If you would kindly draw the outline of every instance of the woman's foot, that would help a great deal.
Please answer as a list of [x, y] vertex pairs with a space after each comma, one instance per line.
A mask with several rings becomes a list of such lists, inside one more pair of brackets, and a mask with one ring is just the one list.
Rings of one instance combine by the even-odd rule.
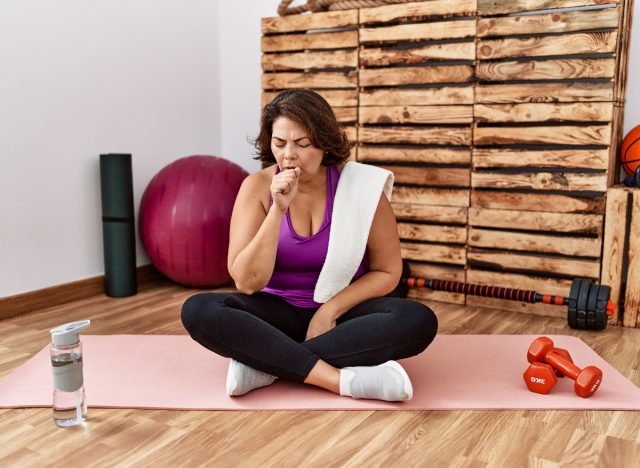
[[350, 396], [357, 399], [372, 399], [388, 401], [399, 401], [410, 400], [413, 395], [412, 385], [408, 375], [401, 365], [395, 361], [388, 361], [384, 363], [376, 366], [367, 366], [347, 367], [340, 369], [340, 394], [344, 396]]
[[228, 370], [226, 382], [226, 391], [228, 396], [238, 396], [246, 394], [252, 390], [272, 384], [277, 378], [276, 376], [254, 369], [238, 361], [231, 359]]

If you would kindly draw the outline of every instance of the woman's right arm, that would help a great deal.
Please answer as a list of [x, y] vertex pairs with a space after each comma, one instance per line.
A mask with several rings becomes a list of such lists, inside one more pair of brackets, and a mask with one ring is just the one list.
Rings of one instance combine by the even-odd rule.
[[233, 208], [230, 229], [230, 239], [228, 255], [228, 270], [239, 291], [246, 294], [251, 294], [264, 288], [270, 279], [274, 269], [280, 230], [280, 225], [285, 212], [279, 209], [273, 203], [267, 213], [260, 200], [265, 188], [258, 174], [253, 174], [245, 179], [241, 186]]

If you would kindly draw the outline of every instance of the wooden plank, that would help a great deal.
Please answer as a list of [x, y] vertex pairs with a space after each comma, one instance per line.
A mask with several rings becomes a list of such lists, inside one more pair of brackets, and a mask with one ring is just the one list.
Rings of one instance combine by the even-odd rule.
[[544, 295], [552, 295], [569, 296], [570, 289], [572, 282], [571, 280], [553, 278], [518, 274], [509, 272], [498, 272], [469, 269], [467, 272], [467, 282], [474, 284], [489, 285], [515, 289], [532, 290]]
[[392, 106], [403, 105], [435, 105], [458, 104], [473, 104], [474, 88], [470, 86], [462, 87], [446, 87], [415, 89], [386, 89], [364, 90], [359, 94], [360, 106], [379, 106], [388, 105]]
[[412, 221], [417, 221], [441, 223], [454, 224], [467, 224], [467, 209], [464, 207], [429, 205], [414, 203], [400, 203], [392, 202], [391, 204], [397, 220]]
[[359, 142], [364, 143], [405, 144], [453, 145], [463, 145], [467, 146], [471, 144], [471, 128], [445, 127], [365, 127], [360, 127], [359, 134]]
[[606, 4], [617, 4], [620, 0], [511, 0], [507, 1], [503, 0], [478, 0], [478, 15], [485, 16], [520, 12], [542, 10], [546, 10], [556, 8], [565, 8]]
[[621, 166], [619, 163], [619, 148], [623, 140], [625, 103], [614, 101], [613, 105], [612, 134], [612, 141], [609, 150], [608, 181], [608, 186], [612, 186], [621, 180]]
[[593, 83], [578, 82], [574, 83], [547, 83], [525, 84], [483, 85], [476, 85], [475, 94], [476, 103], [507, 103], [530, 102], [558, 102], [609, 101], [613, 100], [613, 83]]
[[465, 298], [464, 294], [449, 293], [444, 291], [436, 291], [426, 288], [411, 288], [408, 293], [407, 297], [410, 299], [422, 301], [432, 301], [461, 304], [465, 304]]
[[401, 240], [420, 241], [424, 241], [442, 243], [465, 244], [467, 240], [467, 230], [465, 226], [449, 226], [426, 224], [419, 224], [403, 222], [397, 223], [399, 236]]
[[[462, 282], [465, 282], [465, 270], [459, 267], [455, 267], [425, 263], [409, 262], [411, 276], [415, 277], [431, 279], [438, 279]], [[442, 291], [434, 291], [428, 288], [410, 288], [408, 297], [420, 300], [431, 300], [463, 304], [465, 299], [464, 294], [449, 293]]]
[[357, 70], [350, 72], [326, 72], [304, 73], [264, 73], [262, 76], [262, 89], [268, 89], [308, 88], [320, 87], [318, 88], [355, 88], [357, 85]]
[[478, 18], [478, 25], [477, 36], [480, 37], [505, 35], [562, 33], [586, 30], [616, 28], [618, 24], [618, 7], [599, 10], [585, 10], [521, 16], [508, 16], [496, 18]]
[[592, 198], [587, 198], [568, 195], [541, 193], [526, 193], [480, 190], [473, 190], [471, 193], [471, 207], [502, 210], [535, 211], [563, 213], [575, 213], [579, 212], [596, 213], [604, 213], [604, 197]]
[[277, 52], [294, 51], [312, 49], [329, 49], [354, 48], [358, 46], [358, 30], [352, 31], [298, 34], [291, 34], [272, 36], [263, 36], [261, 42], [263, 52]]
[[404, 203], [458, 207], [469, 207], [469, 189], [444, 189], [421, 187], [408, 187], [395, 185], [392, 201], [395, 203]]
[[596, 279], [599, 277], [600, 264], [598, 260], [588, 260], [569, 258], [552, 257], [541, 255], [528, 255], [511, 252], [484, 251], [476, 248], [469, 248], [467, 254], [467, 259], [469, 264], [477, 268], [490, 268], [495, 270], [528, 271], [546, 272], [571, 277], [584, 277]]
[[422, 124], [460, 124], [471, 123], [473, 120], [473, 106], [372, 106], [370, 107], [359, 107], [359, 124], [376, 124], [396, 123], [405, 124], [409, 123]]
[[[618, 29], [620, 36], [616, 46], [616, 55], [618, 60], [616, 74], [616, 80], [614, 94], [616, 102], [621, 104], [622, 110], [624, 112], [624, 107], [628, 77], [629, 59], [632, 28], [632, 20], [635, 8], [633, 0], [628, 0], [621, 3], [619, 16]], [[622, 128], [623, 120], [623, 116], [620, 117], [620, 125]], [[622, 130], [620, 136], [620, 142], [622, 138]]]
[[521, 230], [592, 234], [602, 235], [603, 216], [598, 214], [559, 213], [551, 212], [536, 212], [530, 211], [486, 209], [471, 207], [468, 212], [468, 221], [470, 226], [512, 229], [516, 228]]
[[263, 18], [261, 24], [262, 34], [279, 33], [284, 33], [320, 29], [339, 28], [358, 25], [358, 10], [344, 10], [342, 11], [320, 12], [315, 12], [311, 15], [307, 14], [303, 14]]
[[478, 145], [501, 144], [548, 144], [571, 145], [601, 145], [608, 146], [611, 141], [611, 124], [605, 125], [577, 126], [543, 126], [521, 127], [475, 127], [474, 132], [474, 143]]
[[543, 167], [554, 168], [574, 168], [606, 170], [608, 165], [608, 150], [556, 150], [542, 151], [487, 148], [475, 148], [473, 152], [473, 168], [539, 168]]
[[615, 64], [615, 59], [611, 58], [581, 59], [563, 59], [495, 62], [479, 62], [476, 67], [476, 76], [479, 81], [531, 80], [587, 79], [604, 78], [610, 78], [614, 76]]
[[566, 320], [567, 315], [566, 308], [540, 303], [535, 304], [483, 297], [467, 295], [466, 300], [466, 305], [471, 306], [480, 307], [493, 310], [498, 310], [513, 311], [528, 315], [545, 316], [560, 318]]
[[471, 163], [471, 151], [468, 149], [453, 149], [444, 147], [424, 148], [410, 148], [379, 146], [361, 146], [359, 150], [359, 157], [361, 161], [372, 162], [405, 162], [435, 164], [463, 164], [467, 165]]
[[468, 244], [469, 246], [499, 249], [548, 253], [586, 257], [599, 257], [601, 252], [602, 238], [586, 238], [546, 235], [516, 232], [511, 232], [481, 229], [469, 227]]
[[[625, 241], [627, 218], [627, 199], [630, 189], [612, 187], [607, 191], [606, 210], [604, 233], [604, 246], [602, 258], [603, 259], [601, 279], [601, 283], [611, 287], [611, 294], [610, 299], [619, 306], [625, 306], [620, 301], [623, 279], [623, 267], [624, 259], [628, 252], [625, 249]], [[612, 318], [613, 323], [620, 323], [619, 308], [616, 309]]]
[[597, 32], [518, 38], [505, 38], [490, 40], [480, 40], [477, 44], [477, 56], [479, 60], [519, 57], [529, 57], [584, 54], [593, 54], [614, 53], [617, 39], [617, 31], [608, 32]]
[[361, 87], [388, 86], [414, 84], [453, 83], [464, 83], [472, 81], [473, 77], [473, 68], [468, 65], [448, 65], [446, 66], [406, 67], [393, 68], [365, 69], [359, 69], [359, 83]]
[[412, 3], [388, 5], [371, 8], [362, 8], [360, 11], [360, 24], [381, 23], [386, 23], [409, 18], [458, 15], [459, 16], [476, 14], [477, 6], [477, 0], [431, 0], [427, 2], [416, 1]]
[[266, 54], [262, 54], [262, 70], [267, 71], [294, 70], [316, 69], [339, 68], [358, 68], [358, 51], [355, 49], [351, 50], [337, 50], [290, 53]]
[[420, 47], [408, 48], [383, 48], [379, 47], [371, 48], [364, 47], [360, 49], [360, 66], [366, 67], [396, 65], [397, 64], [410, 64], [423, 63], [428, 61], [457, 60], [475, 60], [475, 47], [474, 42], [465, 42], [443, 43], [425, 45]]
[[393, 172], [396, 183], [407, 184], [415, 184], [433, 186], [451, 186], [468, 187], [470, 178], [470, 170], [467, 168], [417, 167], [407, 166], [400, 166], [384, 165], [382, 164], [378, 166]]
[[508, 189], [548, 190], [571, 191], [595, 191], [604, 192], [607, 188], [606, 174], [590, 173], [583, 174], [579, 173], [555, 173], [550, 172], [532, 173], [513, 174], [509, 173], [483, 172], [479, 172], [473, 171], [471, 186], [477, 188]]
[[343, 128], [347, 137], [349, 141], [349, 142], [354, 143], [358, 141], [358, 130], [356, 126], [352, 125], [353, 126], [343, 126]]
[[426, 263], [407, 262], [409, 263], [410, 274], [412, 277], [430, 279], [436, 279], [461, 282], [465, 282], [466, 274], [465, 270], [459, 267], [446, 265], [437, 265]]
[[640, 197], [637, 192], [634, 192], [631, 210], [632, 213], [631, 218], [628, 259], [628, 268], [626, 280], [627, 287], [626, 291], [624, 309], [624, 325], [632, 327], [640, 327]]
[[477, 122], [535, 122], [554, 121], [563, 122], [568, 121], [591, 122], [608, 122], [612, 121], [613, 103], [607, 102], [580, 102], [576, 103], [534, 103], [512, 104], [476, 104], [473, 109], [474, 116]]
[[[350, 107], [358, 105], [358, 91], [354, 89], [338, 90], [328, 90], [324, 89], [322, 90], [316, 90], [316, 92], [323, 96], [332, 107]], [[262, 106], [264, 106], [273, 100], [279, 93], [279, 91], [263, 91], [261, 100]]]
[[419, 41], [445, 39], [457, 39], [461, 38], [474, 37], [476, 33], [476, 22], [472, 20], [470, 21], [449, 21], [425, 23], [413, 24], [406, 24], [390, 26], [371, 28], [366, 27], [359, 30], [360, 44], [406, 41]]
[[357, 107], [332, 107], [337, 120], [342, 123], [349, 123], [357, 121]]
[[411, 260], [450, 264], [463, 265], [466, 263], [466, 248], [450, 245], [431, 244], [423, 243], [401, 242], [401, 251], [402, 257]]

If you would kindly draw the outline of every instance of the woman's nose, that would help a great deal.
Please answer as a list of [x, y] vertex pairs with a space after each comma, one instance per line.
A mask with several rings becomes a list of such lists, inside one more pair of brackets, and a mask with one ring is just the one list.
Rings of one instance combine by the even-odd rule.
[[296, 155], [295, 154], [295, 150], [292, 144], [286, 144], [284, 148], [284, 158], [287, 159], [295, 159]]

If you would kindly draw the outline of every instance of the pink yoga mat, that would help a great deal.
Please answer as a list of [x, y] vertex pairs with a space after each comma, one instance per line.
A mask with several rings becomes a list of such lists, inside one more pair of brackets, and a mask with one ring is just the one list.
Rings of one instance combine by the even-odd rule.
[[[252, 391], [244, 396], [231, 398], [225, 395], [225, 382], [228, 360], [211, 353], [186, 336], [122, 335], [99, 336], [83, 335], [86, 398], [90, 407], [234, 410], [361, 410], [527, 409], [597, 409], [640, 410], [640, 390], [578, 338], [567, 336], [549, 336], [557, 346], [568, 349], [578, 366], [595, 365], [601, 368], [604, 374], [602, 385], [595, 395], [585, 400], [573, 393], [573, 380], [561, 378], [549, 396], [529, 392], [521, 376], [527, 366], [526, 352], [535, 335], [439, 335], [427, 350], [418, 356], [400, 361], [412, 379], [414, 390], [413, 400], [395, 403], [341, 397], [324, 390], [279, 379], [273, 385]], [[0, 382], [0, 407], [51, 407], [52, 383], [47, 347]]]

